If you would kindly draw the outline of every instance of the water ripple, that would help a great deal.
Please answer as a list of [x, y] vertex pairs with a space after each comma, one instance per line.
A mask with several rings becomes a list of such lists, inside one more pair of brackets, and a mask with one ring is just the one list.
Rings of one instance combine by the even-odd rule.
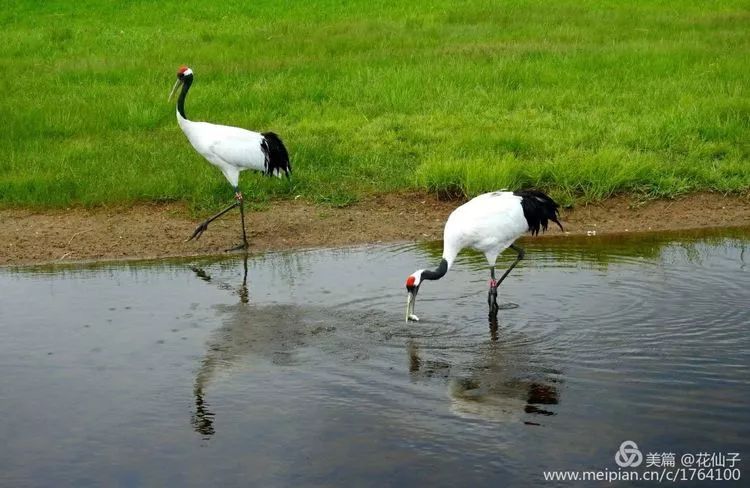
[[0, 356], [6, 373], [0, 377], [0, 398], [7, 411], [5, 438], [15, 439], [4, 449], [0, 484], [55, 484], [28, 463], [31, 458], [87, 484], [109, 484], [123, 472], [111, 470], [109, 460], [118, 459], [144, 478], [164, 471], [165, 452], [174, 458], [173, 473], [189, 472], [199, 465], [216, 484], [247, 464], [242, 481], [259, 485], [286, 485], [309, 479], [346, 483], [415, 484], [414, 471], [438, 484], [506, 484], [537, 479], [543, 468], [612, 467], [612, 452], [623, 439], [636, 439], [640, 445], [689, 452], [749, 449], [750, 315], [747, 299], [746, 238], [685, 240], [638, 238], [528, 241], [528, 257], [501, 286], [500, 302], [517, 304], [490, 320], [487, 311], [487, 269], [481, 255], [463, 254], [446, 278], [423, 285], [416, 305], [420, 323], [404, 323], [404, 277], [415, 269], [429, 267], [440, 255], [440, 245], [403, 245], [273, 254], [238, 261], [236, 257], [31, 273], [0, 272]]

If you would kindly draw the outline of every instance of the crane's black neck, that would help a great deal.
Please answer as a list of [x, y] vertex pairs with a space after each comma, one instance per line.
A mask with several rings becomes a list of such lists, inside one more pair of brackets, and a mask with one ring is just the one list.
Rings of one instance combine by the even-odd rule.
[[447, 273], [448, 269], [448, 263], [446, 259], [442, 259], [437, 269], [433, 271], [431, 270], [426, 270], [422, 272], [421, 276], [422, 280], [437, 280], [443, 277]]
[[177, 107], [178, 111], [183, 118], [187, 119], [184, 108], [184, 104], [186, 96], [188, 92], [193, 81], [193, 75], [189, 75], [184, 77], [183, 81], [183, 85], [177, 102]]

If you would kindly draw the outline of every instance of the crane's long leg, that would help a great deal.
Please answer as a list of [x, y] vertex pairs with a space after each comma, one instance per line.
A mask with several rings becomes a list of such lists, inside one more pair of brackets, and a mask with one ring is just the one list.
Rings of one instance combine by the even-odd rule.
[[216, 214], [210, 217], [206, 220], [197, 226], [193, 233], [186, 241], [186, 242], [194, 239], [198, 239], [207, 228], [210, 223], [227, 213], [227, 212], [240, 205], [241, 205], [239, 201], [232, 204]]
[[525, 254], [525, 250], [513, 244], [508, 246], [517, 252], [517, 258], [505, 272], [497, 282], [495, 286], [499, 286], [518, 263], [524, 258]]
[[240, 209], [242, 232], [242, 243], [235, 247], [227, 250], [228, 251], [246, 250], [249, 246], [248, 244], [245, 225], [244, 204], [244, 199], [242, 194], [237, 187], [236, 190], [235, 197], [239, 203]]
[[511, 243], [510, 247], [517, 252], [517, 258], [505, 272], [496, 282], [495, 277], [495, 267], [491, 266], [491, 273], [490, 288], [488, 296], [488, 303], [490, 310], [490, 320], [494, 317], [499, 309], [497, 302], [497, 288], [504, 280], [514, 268], [525, 256], [525, 251], [521, 248]]
[[497, 283], [495, 279], [495, 267], [491, 266], [490, 270], [491, 274], [490, 287], [488, 295], [488, 303], [490, 311], [490, 319], [497, 314], [498, 307], [497, 302]]
[[240, 199], [240, 209], [242, 229], [242, 235], [243, 243], [242, 245], [244, 249], [248, 249], [248, 243], [247, 239], [245, 223], [244, 204], [244, 200], [241, 196]]

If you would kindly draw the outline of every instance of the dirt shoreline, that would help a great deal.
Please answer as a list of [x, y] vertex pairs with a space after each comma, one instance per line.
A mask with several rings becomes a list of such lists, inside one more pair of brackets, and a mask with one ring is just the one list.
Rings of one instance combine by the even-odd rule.
[[[143, 259], [218, 254], [239, 242], [239, 216], [232, 215], [213, 223], [199, 241], [184, 242], [200, 219], [191, 215], [183, 204], [141, 204], [125, 208], [68, 209], [56, 211], [0, 210], [0, 227], [2, 234], [0, 249], [0, 266], [56, 263], [99, 260]], [[281, 201], [262, 211], [248, 211], [247, 216], [251, 252], [354, 245], [358, 244], [441, 239], [445, 219], [460, 202], [442, 202], [433, 195], [407, 193], [376, 196], [346, 208], [339, 209], [297, 201]], [[594, 235], [723, 227], [750, 226], [750, 196], [725, 196], [713, 193], [700, 193], [673, 200], [660, 200], [641, 203], [627, 197], [616, 197], [597, 204], [563, 210], [561, 219], [565, 227], [563, 234], [556, 227], [545, 234], [546, 238], [576, 235]]]

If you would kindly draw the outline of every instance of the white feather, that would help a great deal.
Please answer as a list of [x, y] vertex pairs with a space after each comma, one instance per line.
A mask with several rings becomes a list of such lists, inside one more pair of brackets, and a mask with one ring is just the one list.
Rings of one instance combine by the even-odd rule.
[[182, 117], [178, 109], [177, 114], [178, 123], [194, 148], [211, 163], [218, 167], [233, 187], [238, 186], [240, 172], [247, 169], [265, 171], [265, 156], [261, 148], [263, 136], [259, 133], [235, 127], [214, 124], [203, 122], [193, 122]]
[[443, 257], [448, 263], [449, 269], [460, 250], [466, 248], [472, 248], [484, 253], [490, 266], [495, 266], [497, 256], [528, 230], [528, 223], [525, 219], [521, 202], [521, 197], [515, 195], [511, 192], [494, 192], [480, 195], [454, 210], [449, 217], [444, 228], [444, 244]]

